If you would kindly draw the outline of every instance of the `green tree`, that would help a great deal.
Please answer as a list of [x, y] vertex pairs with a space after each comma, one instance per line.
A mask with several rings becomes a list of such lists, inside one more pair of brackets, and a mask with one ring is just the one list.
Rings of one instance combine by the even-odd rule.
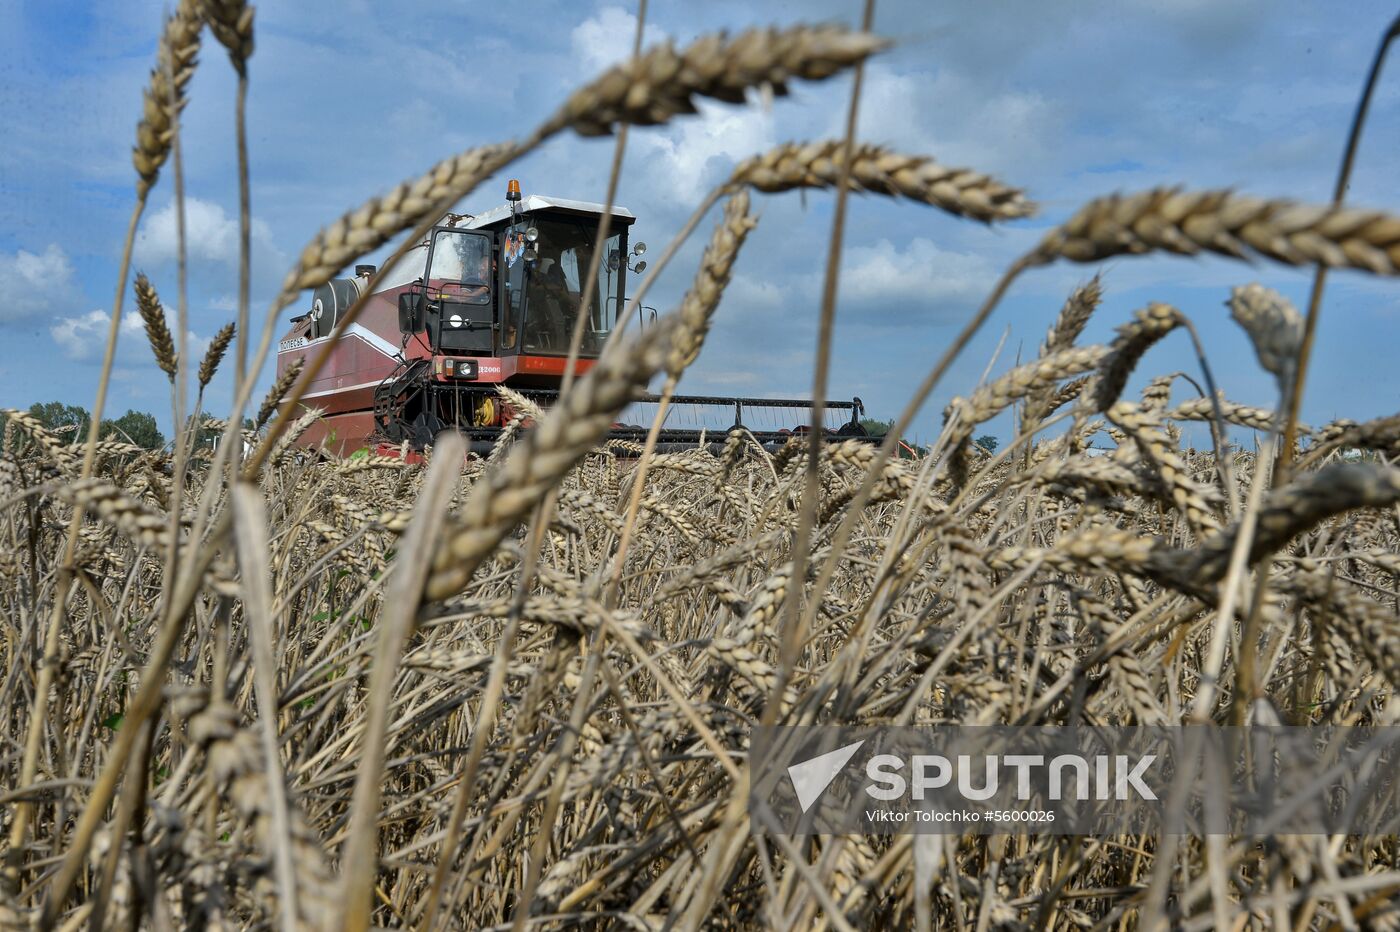
[[85, 442], [91, 419], [90, 413], [85, 408], [75, 405], [69, 405], [56, 401], [45, 403], [36, 403], [30, 407], [28, 413], [39, 421], [48, 430], [58, 432], [61, 441], [70, 444]]
[[894, 422], [891, 420], [881, 420], [873, 418], [862, 418], [860, 423], [868, 435], [874, 437], [883, 437], [893, 426]]
[[209, 415], [201, 413], [196, 422], [196, 415], [191, 415], [186, 419], [185, 430], [181, 432], [181, 436], [187, 436], [192, 429], [195, 434], [194, 448], [213, 447], [222, 434], [222, 430], [211, 424]]
[[[186, 420], [186, 431], [193, 427], [196, 431], [196, 448], [216, 446], [223, 433], [222, 426], [211, 426], [211, 415], [201, 413], [199, 423], [195, 426], [193, 414]], [[252, 418], [245, 417], [243, 421], [243, 431], [253, 431], [255, 424]]]
[[104, 438], [113, 435], [122, 440], [128, 440], [132, 443], [143, 448], [153, 450], [162, 448], [166, 441], [157, 424], [155, 417], [151, 413], [129, 410], [119, 418], [104, 421], [101, 433]]
[[975, 438], [974, 443], [985, 450], [990, 453], [994, 453], [999, 446], [999, 439], [993, 435], [985, 434]]

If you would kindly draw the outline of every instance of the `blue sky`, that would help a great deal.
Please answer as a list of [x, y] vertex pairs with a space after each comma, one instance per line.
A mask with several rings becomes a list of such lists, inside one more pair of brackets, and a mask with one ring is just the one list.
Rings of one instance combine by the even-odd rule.
[[[991, 229], [878, 198], [853, 199], [841, 288], [831, 397], [863, 396], [873, 416], [892, 417], [1005, 266], [1089, 197], [1161, 184], [1233, 187], [1254, 194], [1326, 201], [1354, 104], [1377, 39], [1395, 11], [1392, 5], [1189, 1], [880, 3], [875, 28], [899, 42], [869, 66], [860, 135], [866, 140], [990, 172], [1027, 190], [1043, 207], [1038, 218]], [[633, 3], [274, 2], [259, 4], [249, 109], [254, 211], [254, 318], [258, 323], [292, 259], [322, 224], [456, 150], [525, 133], [576, 86], [630, 48]], [[165, 4], [0, 4], [0, 303], [0, 406], [51, 400], [91, 404], [133, 186], [129, 153]], [[803, 395], [808, 389], [832, 199], [828, 195], [760, 199], [761, 221], [740, 259], [708, 345], [683, 384], [687, 393]], [[735, 161], [782, 141], [839, 135], [850, 88], [847, 79], [794, 87], [792, 98], [742, 108], [706, 104], [702, 116], [632, 133], [619, 201], [640, 217], [633, 234], [658, 250]], [[1231, 286], [1260, 280], [1304, 303], [1310, 277], [1296, 270], [1211, 259], [1123, 259], [1104, 266], [1106, 298], [1086, 337], [1101, 341], [1149, 299], [1175, 303], [1199, 326], [1217, 379], [1235, 401], [1269, 406], [1275, 389], [1223, 307]], [[197, 346], [235, 313], [237, 196], [232, 141], [233, 75], [222, 50], [207, 36], [185, 119], [191, 253], [190, 328]], [[1400, 331], [1400, 284], [1344, 272], [1330, 279], [1304, 420], [1375, 417], [1400, 410], [1400, 374], [1393, 360]], [[1096, 269], [1062, 264], [1025, 275], [922, 413], [914, 432], [928, 439], [948, 398], [1034, 351], [1067, 292]], [[860, 3], [650, 3], [647, 41], [800, 19], [854, 21]], [[613, 144], [562, 136], [509, 171], [530, 192], [601, 201]], [[1384, 78], [1357, 166], [1349, 202], [1400, 211], [1400, 184], [1390, 159], [1400, 140], [1400, 63]], [[109, 411], [148, 409], [169, 425], [169, 392], [137, 326], [124, 330]], [[136, 265], [175, 303], [170, 172], [154, 192], [136, 249]], [[1174, 334], [1145, 359], [1142, 375], [1198, 371], [1185, 334]], [[682, 293], [706, 236], [701, 232], [658, 286], [653, 302], [664, 310]], [[476, 213], [501, 200], [503, 176], [461, 205]], [[209, 392], [215, 412], [229, 401], [227, 373]]]

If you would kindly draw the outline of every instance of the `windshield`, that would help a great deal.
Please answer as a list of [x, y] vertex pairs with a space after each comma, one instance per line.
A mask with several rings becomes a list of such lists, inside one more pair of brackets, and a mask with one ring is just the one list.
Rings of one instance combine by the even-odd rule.
[[483, 234], [462, 230], [439, 230], [434, 236], [428, 279], [431, 286], [444, 292], [444, 297], [473, 304], [489, 304], [490, 294], [491, 264], [490, 238]]
[[[526, 297], [525, 321], [522, 348], [525, 352], [566, 354], [583, 300], [583, 284], [592, 258], [596, 227], [564, 221], [535, 218], [530, 223], [539, 231], [536, 246], [538, 257], [523, 270], [513, 268], [512, 279], [521, 278]], [[613, 235], [605, 244], [604, 256], [590, 308], [581, 350], [586, 355], [598, 355], [614, 323], [616, 294], [624, 268], [620, 255], [621, 235]]]

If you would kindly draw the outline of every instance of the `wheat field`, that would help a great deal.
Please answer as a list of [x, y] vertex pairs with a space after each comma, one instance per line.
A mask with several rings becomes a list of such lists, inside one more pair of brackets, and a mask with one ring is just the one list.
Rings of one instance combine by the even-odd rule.
[[[1165, 303], [1124, 315], [1110, 344], [1080, 341], [1107, 287], [1087, 269], [1031, 359], [965, 388], [924, 457], [894, 457], [897, 439], [1014, 278], [1051, 263], [1198, 251], [1316, 267], [1392, 275], [1400, 264], [1400, 217], [1377, 211], [1181, 187], [1091, 201], [1013, 266], [918, 388], [883, 444], [795, 440], [775, 454], [739, 430], [688, 453], [605, 441], [620, 409], [657, 378], [668, 396], [698, 355], [762, 196], [790, 190], [826, 191], [841, 204], [850, 192], [914, 201], [977, 223], [1015, 222], [1036, 210], [1028, 194], [987, 175], [849, 139], [789, 144], [739, 163], [657, 265], [719, 204], [719, 218], [688, 293], [657, 325], [612, 339], [602, 360], [549, 410], [515, 422], [490, 457], [466, 459], [461, 442], [445, 437], [421, 465], [373, 454], [340, 461], [305, 456], [294, 441], [316, 419], [290, 378], [253, 397], [279, 315], [302, 293], [384, 244], [412, 241], [475, 187], [553, 135], [600, 136], [687, 117], [700, 97], [742, 104], [747, 92], [858, 71], [886, 41], [836, 26], [795, 26], [649, 48], [577, 90], [528, 137], [463, 151], [333, 221], [306, 247], [257, 335], [247, 305], [196, 366], [153, 283], [121, 274], [184, 424], [219, 366], [237, 367], [237, 398], [216, 451], [183, 438], [157, 454], [98, 435], [103, 393], [88, 438], [58, 436], [24, 413], [6, 409], [0, 475], [0, 928], [1182, 928], [1395, 928], [1400, 852], [1394, 836], [787, 836], [755, 833], [748, 807], [748, 737], [756, 724], [1052, 724], [1295, 723], [1394, 724], [1400, 713], [1400, 523], [1400, 420], [1297, 424], [1314, 316], [1247, 278], [1224, 298], [1278, 386], [1278, 397], [1244, 405], [1178, 373], [1124, 394], [1146, 351], [1190, 319]], [[255, 16], [242, 0], [180, 0], [161, 38], [136, 137], [134, 230], [153, 185], [179, 175], [179, 120], [190, 75], [217, 42], [239, 74], [239, 140]], [[994, 453], [973, 443], [979, 424], [1012, 412], [1017, 437]], [[1210, 448], [1183, 445], [1185, 424], [1209, 424]], [[104, 389], [121, 314], [113, 310]], [[830, 278], [821, 322], [838, 312]]]

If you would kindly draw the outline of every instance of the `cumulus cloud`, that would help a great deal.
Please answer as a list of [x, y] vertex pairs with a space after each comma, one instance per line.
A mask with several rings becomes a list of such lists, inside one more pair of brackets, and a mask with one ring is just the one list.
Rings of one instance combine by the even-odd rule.
[[[630, 57], [636, 29], [636, 16], [620, 7], [610, 6], [602, 9], [595, 15], [576, 26], [571, 33], [571, 45], [580, 71], [590, 74]], [[660, 42], [666, 35], [659, 27], [649, 24], [643, 28], [643, 47]]]
[[[48, 327], [52, 338], [66, 356], [72, 360], [84, 361], [100, 356], [107, 338], [110, 316], [105, 310], [95, 309], [84, 315], [59, 319]], [[142, 331], [140, 319], [134, 315], [127, 315], [120, 326], [121, 338], [130, 338]]]
[[[632, 134], [627, 168], [629, 196], [670, 207], [691, 206], [705, 193], [720, 171], [774, 143], [773, 116], [761, 108], [738, 108], [700, 100], [698, 115]], [[579, 76], [589, 77], [630, 56], [636, 28], [636, 16], [620, 7], [608, 6], [574, 28], [569, 37]], [[666, 33], [650, 23], [644, 28], [643, 47], [665, 40]], [[557, 158], [576, 172], [579, 149], [575, 146]]]
[[[79, 362], [100, 361], [104, 353], [111, 319], [107, 311], [96, 309], [82, 315], [57, 319], [48, 329], [52, 339], [66, 357]], [[148, 346], [143, 324], [138, 314], [125, 313], [119, 326], [118, 357], [129, 364], [144, 364], [155, 365]], [[188, 336], [190, 353], [194, 356], [200, 355], [208, 348], [209, 340], [189, 331]]]
[[[189, 259], [236, 265], [239, 254], [239, 226], [237, 216], [228, 214], [221, 205], [188, 196], [185, 201], [187, 251]], [[138, 234], [133, 248], [137, 263], [152, 265], [174, 261], [178, 258], [178, 232], [175, 205], [173, 201], [146, 217]], [[264, 222], [254, 219], [251, 228], [251, 237], [255, 256], [260, 251], [274, 251], [270, 231]]]
[[842, 263], [841, 282], [843, 304], [877, 308], [876, 317], [903, 324], [915, 321], [929, 311], [937, 312], [951, 305], [961, 308], [985, 293], [988, 282], [995, 279], [997, 270], [989, 259], [978, 253], [962, 253], [941, 248], [927, 238], [911, 239], [903, 249], [884, 238], [872, 246], [859, 246], [848, 249]]
[[759, 280], [743, 274], [734, 276], [725, 291], [724, 299], [726, 304], [731, 304], [746, 311], [775, 311], [781, 309], [786, 299], [783, 289], [770, 280]]
[[645, 189], [672, 205], [692, 206], [738, 162], [773, 146], [776, 140], [772, 114], [760, 108], [731, 106], [700, 101], [698, 106], [699, 117], [680, 120], [663, 130], [640, 133], [633, 137], [640, 156], [632, 163], [640, 165], [646, 176]]
[[39, 255], [20, 249], [14, 255], [0, 254], [0, 324], [43, 314], [54, 310], [59, 302], [69, 298], [76, 287], [74, 267], [64, 251], [56, 244], [51, 244]]
[[[1068, 125], [1064, 104], [1031, 89], [998, 87], [946, 67], [935, 73], [920, 71], [897, 71], [884, 65], [873, 65], [868, 69], [860, 116], [861, 137], [915, 153], [930, 154], [946, 165], [969, 165], [983, 171], [1005, 171], [1054, 159], [1057, 169]], [[836, 139], [844, 130], [844, 115], [835, 111], [828, 118], [827, 133]]]

